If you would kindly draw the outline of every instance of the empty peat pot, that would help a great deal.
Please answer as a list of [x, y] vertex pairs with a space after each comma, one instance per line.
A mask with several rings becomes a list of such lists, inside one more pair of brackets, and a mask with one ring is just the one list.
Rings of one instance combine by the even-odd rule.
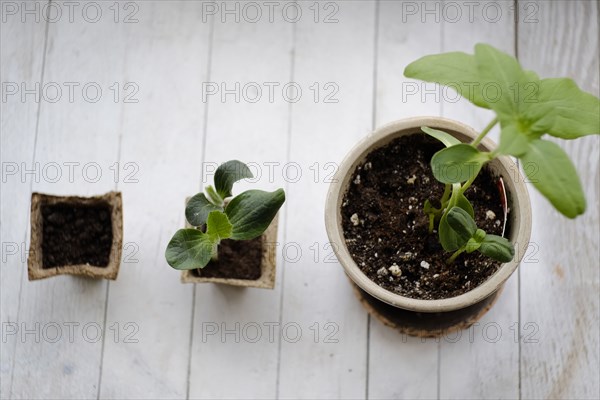
[[29, 280], [41, 279], [63, 274], [77, 275], [94, 278], [116, 279], [119, 269], [122, 250], [123, 227], [122, 216], [122, 198], [120, 192], [110, 192], [104, 195], [91, 197], [55, 196], [33, 192], [31, 202], [31, 242], [28, 260], [28, 274]]
[[[181, 271], [181, 283], [214, 283], [235, 286], [273, 289], [275, 285], [276, 271], [276, 248], [279, 214], [277, 214], [270, 224], [260, 237], [250, 240], [239, 241], [224, 239], [219, 246], [217, 262], [211, 260], [207, 266], [201, 269], [185, 270]], [[186, 228], [193, 228], [186, 220]]]
[[[356, 179], [355, 172], [370, 169], [369, 173], [377, 173], [376, 159], [368, 156], [409, 140], [408, 135], [422, 134], [420, 127], [425, 126], [447, 132], [463, 142], [470, 142], [477, 136], [477, 132], [462, 123], [438, 117], [418, 117], [393, 122], [374, 131], [355, 146], [342, 162], [330, 186], [325, 207], [325, 221], [328, 236], [339, 261], [354, 284], [355, 292], [368, 311], [387, 325], [392, 326], [407, 334], [424, 337], [440, 336], [450, 331], [467, 328], [489, 310], [498, 296], [505, 282], [516, 269], [528, 245], [531, 228], [531, 212], [528, 192], [516, 165], [509, 157], [501, 156], [486, 164], [486, 176], [501, 177], [504, 182], [508, 202], [507, 229], [505, 237], [515, 246], [515, 255], [512, 261], [503, 264], [497, 263], [497, 268], [477, 286], [465, 290], [460, 294], [444, 298], [428, 299], [405, 296], [382, 287], [363, 272], [354, 258], [358, 258], [355, 244], [353, 254], [349, 249], [349, 240], [368, 240], [357, 235], [351, 239], [345, 238], [344, 218], [349, 219], [359, 231], [362, 227], [357, 219], [352, 220], [343, 209], [345, 197], [353, 185], [355, 191], [360, 190], [360, 177]], [[423, 203], [414, 202], [413, 218], [424, 218]], [[486, 138], [479, 145], [480, 150], [489, 151], [496, 147], [492, 141]], [[401, 238], [410, 227], [399, 225], [393, 234]], [[434, 241], [437, 247], [437, 234], [429, 234], [421, 240]], [[390, 175], [406, 175], [406, 171], [394, 171], [385, 179], [397, 179]], [[403, 260], [399, 258], [397, 268], [403, 269]], [[429, 263], [421, 261], [421, 266], [429, 270]], [[383, 271], [391, 282], [396, 278]], [[429, 165], [429, 159], [419, 162], [423, 165]], [[444, 274], [438, 274], [435, 279], [444, 279]], [[480, 174], [475, 182], [486, 178]], [[417, 264], [425, 255], [419, 254]], [[432, 178], [431, 184], [440, 184]], [[500, 191], [496, 191], [500, 203]], [[474, 202], [475, 210], [480, 205]], [[364, 256], [361, 265], [365, 268]], [[378, 262], [371, 259], [373, 266]], [[462, 273], [469, 274], [468, 268]], [[372, 216], [375, 221], [380, 216]], [[444, 253], [444, 257], [448, 257], [450, 253]], [[402, 278], [409, 279], [406, 273]], [[368, 196], [359, 191], [361, 196]], [[390, 246], [384, 242], [382, 246]]]

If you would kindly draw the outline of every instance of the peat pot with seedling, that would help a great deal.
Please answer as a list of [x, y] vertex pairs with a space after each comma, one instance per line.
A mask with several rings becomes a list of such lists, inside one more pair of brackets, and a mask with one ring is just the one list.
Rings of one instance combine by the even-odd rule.
[[232, 198], [232, 188], [234, 183], [242, 179], [254, 177], [248, 167], [240, 161], [233, 160], [220, 165], [215, 172], [214, 187], [210, 185], [205, 188], [205, 192], [199, 193], [188, 199], [185, 210], [186, 228], [178, 230], [168, 244], [165, 255], [168, 264], [175, 269], [182, 270], [182, 283], [197, 283], [210, 282], [240, 286], [266, 288], [274, 288], [276, 267], [275, 247], [277, 236], [277, 219], [278, 211], [286, 199], [282, 188], [272, 192], [257, 190], [248, 190]]
[[[569, 78], [540, 79], [534, 72], [523, 69], [515, 58], [488, 45], [478, 44], [473, 55], [456, 52], [427, 56], [407, 65], [405, 76], [452, 87], [475, 105], [494, 111], [495, 117], [481, 133], [459, 122], [437, 117], [409, 118], [380, 127], [356, 145], [342, 162], [327, 197], [325, 213], [326, 228], [337, 257], [354, 284], [356, 292], [368, 310], [385, 323], [409, 334], [420, 336], [438, 336], [449, 331], [468, 327], [492, 306], [505, 282], [516, 269], [527, 248], [531, 229], [530, 203], [524, 180], [511, 156], [519, 160], [529, 181], [564, 217], [573, 218], [584, 213], [586, 206], [583, 190], [574, 165], [560, 146], [546, 136], [568, 140], [600, 133], [600, 100], [581, 89]], [[497, 146], [486, 135], [499, 123], [500, 142]], [[487, 96], [489, 87], [495, 87], [494, 99]]]

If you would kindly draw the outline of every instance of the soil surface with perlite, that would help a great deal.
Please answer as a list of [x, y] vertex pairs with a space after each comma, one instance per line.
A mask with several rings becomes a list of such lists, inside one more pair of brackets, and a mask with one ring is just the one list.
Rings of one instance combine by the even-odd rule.
[[[430, 165], [430, 160], [434, 153], [443, 148], [442, 144], [424, 134], [418, 133], [396, 139], [387, 145], [373, 151], [355, 170], [342, 204], [343, 230], [346, 244], [355, 262], [366, 275], [384, 289], [406, 297], [421, 299], [441, 299], [457, 296], [473, 289], [485, 281], [498, 270], [501, 264], [476, 252], [470, 254], [462, 253], [453, 264], [446, 264], [446, 260], [451, 254], [444, 251], [439, 243], [437, 232], [429, 233], [427, 216], [423, 211], [423, 203], [429, 198], [437, 208], [445, 186], [434, 179]], [[477, 226], [489, 233], [501, 236], [504, 222], [500, 192], [496, 180], [485, 167], [465, 194], [474, 207]]]
[[59, 203], [50, 205], [42, 205], [43, 231], [42, 247], [43, 269], [63, 266], [82, 265], [86, 264], [98, 267], [106, 267], [109, 262], [113, 238], [112, 230], [111, 209], [110, 204], [86, 205], [81, 205], [65, 203]]
[[201, 269], [194, 270], [195, 276], [232, 279], [258, 280], [261, 276], [262, 248], [262, 235], [252, 240], [239, 241], [226, 239], [221, 242], [218, 249], [218, 261], [211, 260], [207, 266]]

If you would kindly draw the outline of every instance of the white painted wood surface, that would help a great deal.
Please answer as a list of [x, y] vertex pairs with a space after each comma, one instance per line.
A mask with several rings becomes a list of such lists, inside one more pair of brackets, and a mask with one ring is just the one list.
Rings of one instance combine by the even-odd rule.
[[[372, 122], [374, 36], [376, 8], [374, 3], [353, 2], [343, 5], [335, 16], [337, 23], [315, 23], [313, 18], [297, 23], [293, 80], [300, 85], [305, 93], [300, 101], [292, 105], [290, 161], [299, 163], [303, 178], [289, 185], [288, 193], [286, 238], [289, 250], [283, 268], [282, 326], [298, 326], [302, 331], [302, 335], [297, 342], [292, 338], [281, 338], [278, 397], [287, 399], [308, 398], [359, 398], [364, 396], [366, 388], [367, 322], [366, 312], [358, 307], [350, 286], [329, 245], [323, 221], [323, 204], [335, 165], [358, 139], [370, 131]], [[309, 87], [319, 86], [318, 96]], [[301, 251], [296, 257], [294, 248]]]
[[[2, 250], [2, 267], [0, 271], [0, 291], [2, 332], [16, 331], [19, 324], [20, 294], [24, 277], [28, 274], [25, 267], [26, 255], [25, 251], [28, 231], [31, 179], [23, 179], [20, 173], [23, 162], [30, 168], [33, 161], [39, 109], [39, 101], [20, 102], [20, 96], [13, 96], [17, 99], [0, 103], [1, 129], [0, 147], [2, 162], [2, 189], [0, 193], [0, 219]], [[45, 25], [33, 23], [24, 24], [19, 20], [14, 19], [0, 25], [0, 35], [1, 81], [10, 83], [13, 90], [19, 90], [22, 83], [30, 87], [41, 80], [45, 45]], [[3, 337], [0, 354], [0, 397], [6, 398], [10, 397], [11, 384], [14, 374], [14, 357], [18, 339], [17, 334]], [[19, 209], [11, 208], [11, 204], [22, 204]], [[9, 33], [14, 40], [5, 41]], [[3, 94], [9, 86], [3, 86]], [[12, 115], [5, 119], [4, 115]], [[10, 59], [11, 63], [3, 61]], [[16, 36], [13, 32], [20, 32]]]
[[[125, 208], [124, 217], [125, 258], [117, 282], [111, 282], [107, 304], [106, 326], [115, 328], [105, 338], [99, 398], [181, 398], [186, 396], [193, 292], [193, 286], [181, 286], [179, 275], [164, 266], [164, 250], [170, 238], [167, 232], [175, 231], [184, 224], [181, 209], [185, 197], [196, 190], [200, 168], [205, 116], [201, 93], [196, 89], [207, 80], [210, 28], [207, 24], [194, 24], [201, 9], [198, 2], [180, 2], [172, 4], [160, 1], [143, 4], [136, 16], [140, 23], [125, 25], [124, 41], [128, 44], [124, 72], [118, 75], [125, 81], [134, 83], [140, 88], [134, 102], [121, 104], [121, 157], [122, 175], [117, 188], [124, 192], [124, 201], [137, 206]], [[171, 179], [172, 171], [187, 171], [178, 179]], [[114, 333], [117, 328], [121, 336], [116, 341]]]
[[[56, 22], [35, 21], [33, 13], [21, 22], [21, 2], [1, 1], [1, 76], [3, 96], [9, 82], [28, 85], [55, 83], [62, 87], [63, 97], [53, 104], [51, 86], [39, 103], [30, 94], [21, 102], [20, 93], [1, 99], [2, 179], [0, 226], [2, 231], [0, 393], [2, 399], [57, 398], [215, 398], [524, 398], [594, 399], [600, 397], [599, 254], [599, 139], [595, 137], [564, 144], [582, 176], [588, 202], [586, 217], [571, 221], [559, 216], [531, 187], [534, 224], [531, 253], [506, 286], [500, 302], [471, 330], [436, 341], [403, 337], [369, 317], [355, 298], [338, 262], [330, 262], [322, 216], [328, 176], [350, 147], [373, 127], [398, 118], [428, 114], [460, 119], [480, 130], [491, 115], [466, 103], [424, 93], [426, 88], [401, 76], [406, 64], [422, 55], [451, 50], [471, 51], [475, 42], [488, 42], [519, 57], [525, 66], [545, 76], [570, 76], [589, 92], [599, 95], [598, 3], [593, 1], [459, 2], [416, 2], [366, 1], [257, 4], [263, 15], [255, 24], [255, 9], [237, 2], [164, 1], [98, 2], [103, 17], [95, 24], [84, 19], [80, 3], [70, 23], [65, 4], [58, 1], [64, 13]], [[286, 188], [287, 202], [280, 215], [276, 290], [240, 289], [209, 285], [181, 285], [178, 273], [168, 267], [162, 254], [171, 234], [183, 223], [183, 200], [211, 179], [213, 166], [232, 157], [252, 163], [262, 189]], [[27, 246], [30, 191], [90, 195], [116, 189], [123, 192], [126, 249], [117, 282], [96, 282], [65, 276], [28, 283], [25, 260], [15, 248]], [[93, 81], [104, 90], [98, 103], [83, 99], [80, 87]], [[293, 88], [282, 95], [282, 87], [295, 81], [303, 94], [295, 103]], [[221, 89], [234, 89], [239, 82], [239, 102], [232, 93], [221, 99]], [[93, 161], [99, 165], [103, 177], [94, 183], [95, 167], [82, 168]], [[76, 82], [74, 102], [69, 102], [67, 82]], [[220, 93], [205, 95], [202, 90], [214, 82]], [[38, 177], [20, 174], [38, 163]], [[78, 162], [71, 183], [67, 162]], [[56, 162], [63, 176], [53, 184], [55, 167]], [[69, 323], [76, 324], [73, 339], [69, 339]], [[58, 324], [63, 336], [52, 344]], [[96, 342], [96, 325], [105, 331]], [[41, 14], [49, 3], [37, 2]], [[301, 9], [300, 22], [290, 23]], [[495, 342], [497, 327], [503, 334]]]
[[[534, 398], [597, 398], [600, 390], [599, 354], [600, 264], [600, 213], [599, 176], [600, 141], [597, 135], [572, 142], [561, 143], [574, 162], [583, 183], [587, 201], [587, 211], [584, 217], [571, 221], [561, 216], [532, 188], [533, 231], [531, 239], [537, 251], [520, 269], [521, 283], [521, 325], [533, 323], [532, 327], [539, 329], [539, 343], [521, 343], [521, 380], [523, 396]], [[587, 91], [600, 96], [598, 15], [600, 10], [597, 2], [551, 2], [540, 8], [539, 23], [519, 25], [518, 53], [525, 67], [538, 71], [541, 76], [568, 76], [574, 79]]]

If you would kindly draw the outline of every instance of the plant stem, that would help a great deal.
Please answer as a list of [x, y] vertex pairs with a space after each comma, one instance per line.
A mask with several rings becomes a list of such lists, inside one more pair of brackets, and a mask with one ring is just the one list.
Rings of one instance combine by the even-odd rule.
[[442, 205], [442, 210], [443, 208], [443, 204], [447, 202], [448, 199], [451, 192], [451, 188], [452, 188], [451, 184], [445, 184], [445, 189], [442, 197], [440, 201], [440, 202]]
[[453, 263], [459, 255], [465, 251], [466, 247], [462, 247], [455, 251], [446, 261], [447, 264]]
[[449, 200], [449, 204], [446, 208], [446, 213], [454, 206], [455, 206], [458, 200], [458, 196], [461, 192], [461, 188], [460, 184], [456, 183], [452, 184], [452, 194]]
[[452, 195], [451, 195], [449, 200], [447, 200], [447, 204], [446, 205], [442, 205], [442, 208], [443, 212], [441, 218], [448, 213], [451, 208], [455, 206], [458, 200], [458, 196], [460, 193], [460, 184], [452, 184]]
[[472, 146], [476, 147], [481, 141], [491, 130], [498, 122], [498, 118], [494, 118], [484, 129], [473, 141], [471, 144]]
[[219, 258], [218, 255], [218, 244], [214, 244], [212, 251], [211, 260], [211, 261], [216, 262], [217, 262]]
[[434, 228], [435, 216], [434, 214], [429, 214], [429, 233], [433, 233]]
[[224, 203], [224, 201], [221, 197], [211, 185], [209, 185], [205, 187], [207, 198], [212, 204], [219, 207], [223, 207]]
[[466, 181], [464, 185], [461, 186], [460, 191], [461, 194], [465, 194], [464, 193], [471, 185], [474, 181], [478, 175], [479, 174], [477, 174], [473, 176], [468, 180]]

